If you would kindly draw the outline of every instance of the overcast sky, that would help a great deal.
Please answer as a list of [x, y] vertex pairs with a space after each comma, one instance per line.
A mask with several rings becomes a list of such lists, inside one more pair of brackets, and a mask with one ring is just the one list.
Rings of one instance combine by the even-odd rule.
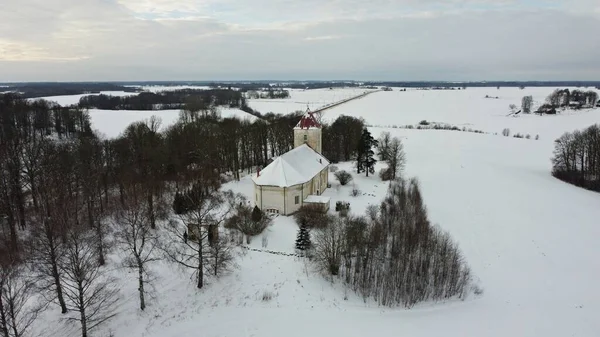
[[0, 82], [13, 81], [226, 80], [284, 79], [422, 80], [600, 80], [600, 0], [283, 0], [0, 0]]

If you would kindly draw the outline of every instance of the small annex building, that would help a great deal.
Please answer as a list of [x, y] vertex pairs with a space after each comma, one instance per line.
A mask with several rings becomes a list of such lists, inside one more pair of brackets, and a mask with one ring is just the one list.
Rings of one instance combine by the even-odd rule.
[[265, 212], [287, 215], [294, 214], [303, 204], [319, 204], [325, 211], [329, 209], [330, 199], [321, 195], [328, 185], [328, 168], [330, 163], [321, 153], [322, 149], [321, 126], [310, 111], [306, 113], [294, 129], [294, 148], [286, 153], [276, 158], [267, 166], [252, 176], [255, 193], [255, 205]]

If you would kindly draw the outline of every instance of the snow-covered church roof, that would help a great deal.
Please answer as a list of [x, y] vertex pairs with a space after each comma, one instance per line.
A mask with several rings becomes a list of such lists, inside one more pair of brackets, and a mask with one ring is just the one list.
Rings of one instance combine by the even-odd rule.
[[320, 172], [329, 165], [329, 161], [324, 157], [306, 144], [304, 144], [278, 157], [260, 172], [258, 176], [256, 174], [251, 177], [256, 185], [267, 186], [288, 187], [308, 182]]

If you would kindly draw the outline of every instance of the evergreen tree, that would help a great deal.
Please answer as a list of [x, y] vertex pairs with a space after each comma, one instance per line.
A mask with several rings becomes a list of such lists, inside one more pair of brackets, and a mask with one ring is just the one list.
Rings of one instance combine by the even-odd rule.
[[378, 145], [378, 141], [374, 139], [368, 129], [364, 128], [362, 132], [361, 138], [358, 145], [357, 152], [357, 173], [366, 172], [366, 176], [368, 177], [370, 172], [372, 175], [374, 172], [374, 166], [377, 161], [374, 157], [374, 152], [372, 148]]
[[252, 212], [251, 217], [252, 221], [256, 222], [260, 222], [262, 219], [263, 215], [261, 210], [256, 206], [255, 206]]
[[303, 251], [304, 251], [310, 248], [311, 244], [310, 239], [310, 234], [308, 229], [307, 226], [303, 224], [300, 228], [297, 235], [296, 244], [296, 249]]
[[186, 213], [185, 204], [185, 197], [178, 191], [177, 191], [174, 198], [173, 205], [173, 209], [174, 213], [180, 215]]

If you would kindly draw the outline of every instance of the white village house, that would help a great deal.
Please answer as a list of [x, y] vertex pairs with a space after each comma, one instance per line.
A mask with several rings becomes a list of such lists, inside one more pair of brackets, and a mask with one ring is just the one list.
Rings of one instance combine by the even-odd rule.
[[262, 211], [286, 215], [294, 214], [303, 204], [316, 204], [321, 206], [325, 212], [329, 209], [330, 198], [320, 196], [328, 185], [328, 168], [330, 163], [322, 154], [322, 134], [321, 125], [317, 122], [312, 113], [308, 112], [294, 128], [294, 149], [276, 158], [267, 166], [252, 176], [255, 193], [255, 203]]

